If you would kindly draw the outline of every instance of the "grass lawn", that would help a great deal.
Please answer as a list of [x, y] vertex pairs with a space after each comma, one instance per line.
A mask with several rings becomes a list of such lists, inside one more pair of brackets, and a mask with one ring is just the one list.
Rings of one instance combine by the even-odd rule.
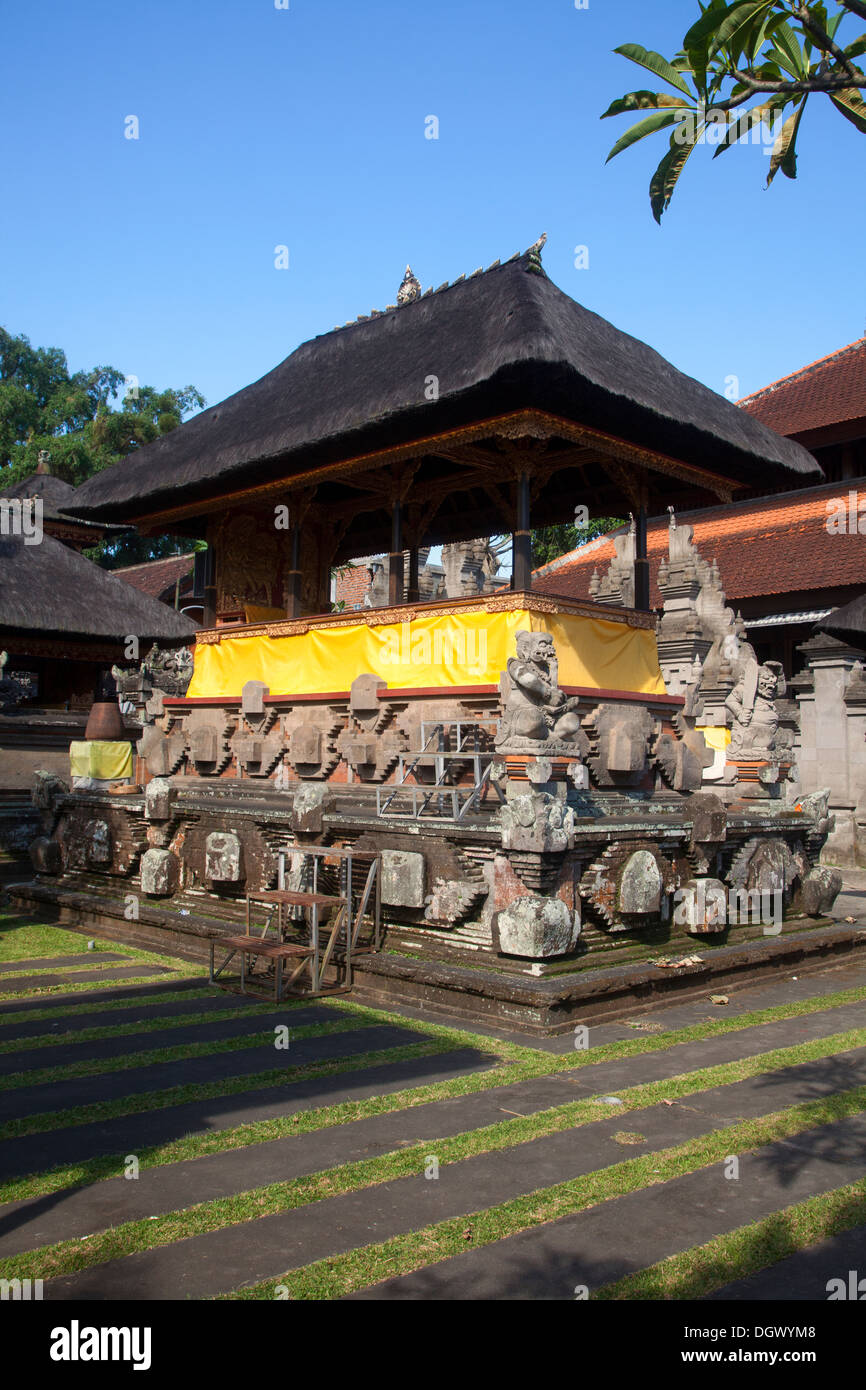
[[127, 951], [111, 942], [102, 941], [53, 925], [38, 923], [14, 914], [0, 912], [0, 963], [7, 963], [34, 958], [81, 954], [87, 951], [87, 943], [89, 939], [95, 940], [95, 951]]

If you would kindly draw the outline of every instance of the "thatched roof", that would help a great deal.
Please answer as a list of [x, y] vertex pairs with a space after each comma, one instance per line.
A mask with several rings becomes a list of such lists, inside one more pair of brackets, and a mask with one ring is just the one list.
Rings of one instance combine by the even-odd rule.
[[183, 642], [191, 640], [198, 627], [193, 621], [105, 571], [46, 533], [38, 544], [27, 545], [21, 536], [0, 536], [0, 643], [3, 630], [16, 630], [31, 635], [77, 636], [119, 641], [133, 634], [141, 641]]
[[826, 632], [854, 646], [866, 646], [866, 591], [843, 607], [837, 609], [816, 624], [816, 630]]
[[[129, 520], [360, 454], [409, 443], [413, 440], [524, 408], [542, 410], [717, 473], [739, 485], [772, 487], [824, 476], [813, 457], [797, 443], [780, 437], [718, 394], [680, 372], [647, 345], [623, 333], [555, 287], [528, 254], [305, 343], [266, 376], [82, 484], [73, 501], [78, 513]], [[431, 375], [438, 378], [439, 399], [426, 400], [424, 388]]]
[[37, 471], [27, 477], [0, 490], [0, 498], [41, 499], [43, 506], [43, 522], [58, 522], [67, 527], [73, 524], [95, 531], [113, 529], [96, 522], [75, 517], [74, 512], [75, 487], [47, 471]]

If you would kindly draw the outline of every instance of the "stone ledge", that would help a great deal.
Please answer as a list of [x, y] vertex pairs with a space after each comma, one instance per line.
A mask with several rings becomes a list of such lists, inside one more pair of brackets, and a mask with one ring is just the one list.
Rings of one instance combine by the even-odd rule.
[[[437, 1015], [462, 1016], [468, 1029], [476, 1022], [491, 1023], [543, 1037], [566, 1032], [579, 1023], [605, 1023], [625, 1014], [669, 1005], [672, 993], [684, 1001], [723, 986], [732, 986], [794, 969], [800, 974], [819, 970], [866, 946], [866, 921], [852, 925], [823, 919], [805, 930], [713, 949], [700, 964], [669, 971], [644, 962], [534, 980], [485, 967], [477, 970], [432, 960], [417, 960], [384, 951], [377, 955], [359, 955], [353, 962], [355, 1000], [388, 1008], [407, 1004]], [[211, 939], [237, 929], [237, 921], [180, 914], [142, 903], [138, 922], [123, 918], [123, 900], [59, 888], [43, 879], [9, 886], [8, 895], [17, 906], [40, 910], [74, 931], [98, 932], [108, 939], [206, 964]], [[701, 952], [700, 942], [694, 942], [693, 953]]]

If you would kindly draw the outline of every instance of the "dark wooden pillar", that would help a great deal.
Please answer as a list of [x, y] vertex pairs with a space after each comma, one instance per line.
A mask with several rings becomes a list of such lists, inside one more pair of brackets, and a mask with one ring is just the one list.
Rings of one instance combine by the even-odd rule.
[[647, 518], [646, 507], [642, 504], [638, 510], [636, 521], [634, 573], [635, 609], [646, 612], [650, 612], [650, 602], [649, 563], [647, 553]]
[[404, 594], [404, 560], [402, 534], [402, 509], [400, 501], [395, 501], [392, 510], [392, 541], [389, 559], [389, 604], [393, 606], [403, 604]]
[[217, 599], [215, 567], [215, 558], [213, 545], [209, 543], [207, 549], [204, 553], [203, 572], [203, 628], [213, 628], [216, 624], [216, 603]]
[[286, 609], [288, 618], [296, 618], [301, 616], [301, 579], [300, 554], [300, 526], [297, 518], [292, 528], [291, 541], [291, 555], [290, 568], [287, 579], [286, 594]]
[[408, 602], [415, 603], [420, 602], [419, 565], [419, 554], [417, 545], [412, 545], [409, 550]]
[[530, 478], [526, 472], [519, 476], [517, 487], [517, 524], [513, 536], [513, 581], [512, 586], [515, 591], [529, 591], [531, 587], [531, 542], [530, 519]]

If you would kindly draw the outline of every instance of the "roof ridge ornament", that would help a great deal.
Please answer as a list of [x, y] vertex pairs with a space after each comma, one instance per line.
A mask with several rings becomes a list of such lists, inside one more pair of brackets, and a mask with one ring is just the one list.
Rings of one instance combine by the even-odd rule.
[[536, 273], [544, 273], [542, 264], [541, 255], [544, 246], [547, 240], [547, 234], [545, 231], [541, 236], [526, 252], [527, 262], [527, 270]]
[[421, 297], [421, 284], [411, 271], [411, 266], [407, 264], [404, 276], [397, 293], [397, 304], [401, 307], [416, 300]]

